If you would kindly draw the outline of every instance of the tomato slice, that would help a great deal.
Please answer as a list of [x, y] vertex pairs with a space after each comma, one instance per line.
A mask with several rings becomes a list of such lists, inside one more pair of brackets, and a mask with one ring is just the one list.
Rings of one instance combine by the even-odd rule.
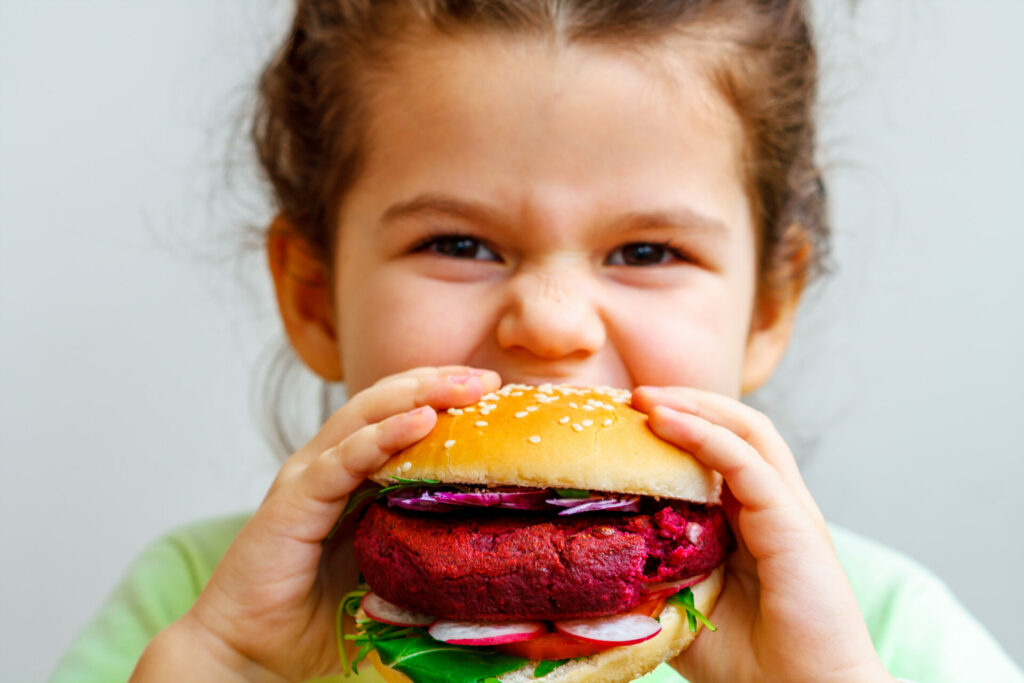
[[[550, 632], [533, 639], [493, 646], [497, 650], [507, 654], [533, 660], [555, 660], [589, 656], [617, 646], [613, 644], [601, 644], [583, 641], [555, 632]], [[663, 611], [665, 598], [653, 598], [640, 603], [627, 613], [654, 617]]]
[[610, 648], [610, 645], [584, 642], [559, 633], [551, 632], [530, 640], [491, 646], [496, 650], [507, 654], [532, 660], [555, 660], [588, 656]]

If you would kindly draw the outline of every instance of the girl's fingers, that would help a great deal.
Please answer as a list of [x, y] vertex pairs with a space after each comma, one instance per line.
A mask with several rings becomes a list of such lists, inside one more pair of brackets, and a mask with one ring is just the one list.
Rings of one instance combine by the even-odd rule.
[[[297, 532], [304, 537], [316, 537], [328, 516], [332, 525], [336, 520], [338, 503], [384, 463], [389, 456], [426, 436], [436, 423], [436, 409], [466, 405], [476, 402], [484, 395], [500, 388], [500, 377], [496, 372], [463, 366], [418, 368], [385, 378], [354, 396], [329, 418], [318, 434], [283, 465], [267, 495], [267, 499], [282, 494], [278, 499], [291, 508], [291, 512], [282, 516], [305, 530]], [[324, 511], [323, 521], [317, 511]]]
[[500, 388], [501, 380], [499, 375], [493, 371], [461, 366], [418, 368], [385, 378], [355, 395], [326, 421], [320, 431], [311, 441], [300, 461], [309, 462], [324, 450], [332, 447], [363, 427], [422, 406], [428, 406], [438, 409], [468, 405], [476, 402], [484, 395]]
[[371, 474], [379, 469], [389, 457], [426, 436], [436, 423], [437, 417], [435, 410], [427, 405], [397, 415], [393, 415], [379, 422], [362, 427], [335, 446], [324, 451], [308, 466], [301, 476], [300, 487], [302, 494], [314, 500], [325, 503], [336, 503], [350, 493]]
[[743, 507], [753, 512], [787, 506], [786, 488], [779, 474], [768, 464], [752, 446], [727, 428], [715, 424], [701, 417], [659, 405], [653, 408], [649, 414], [649, 426], [660, 437], [677, 445], [691, 454], [705, 466], [722, 474], [732, 493]]
[[791, 451], [785, 441], [768, 418], [762, 413], [734, 399], [715, 393], [680, 387], [640, 387], [633, 393], [633, 405], [639, 410], [649, 413], [655, 405], [662, 405], [703, 418], [712, 423], [724, 427], [748, 443], [777, 471], [804, 508], [820, 525], [824, 526], [824, 519], [805, 484]]
[[349, 495], [371, 474], [380, 468], [389, 457], [427, 435], [436, 423], [436, 412], [427, 405], [410, 411], [389, 417], [377, 423], [362, 427], [336, 445], [321, 452], [304, 467], [292, 469], [288, 476], [279, 479], [268, 498], [273, 497], [272, 509], [288, 536], [309, 543], [320, 543], [335, 525]]

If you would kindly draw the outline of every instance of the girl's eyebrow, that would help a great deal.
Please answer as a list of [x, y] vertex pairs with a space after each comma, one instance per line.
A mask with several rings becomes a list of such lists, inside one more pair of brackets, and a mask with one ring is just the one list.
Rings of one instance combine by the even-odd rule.
[[442, 214], [464, 219], [473, 222], [498, 225], [504, 222], [500, 214], [482, 203], [464, 200], [444, 194], [426, 193], [417, 196], [410, 200], [393, 204], [382, 214], [379, 224], [383, 226], [400, 219], [427, 215]]
[[[400, 219], [431, 215], [445, 215], [476, 223], [499, 226], [508, 222], [501, 213], [482, 203], [457, 198], [449, 195], [434, 193], [424, 193], [410, 200], [393, 204], [382, 214], [379, 224], [384, 226]], [[729, 229], [723, 221], [703, 214], [689, 207], [678, 207], [673, 209], [627, 213], [608, 224], [608, 230], [616, 232], [635, 232], [656, 228], [676, 228], [714, 238], [728, 239]]]

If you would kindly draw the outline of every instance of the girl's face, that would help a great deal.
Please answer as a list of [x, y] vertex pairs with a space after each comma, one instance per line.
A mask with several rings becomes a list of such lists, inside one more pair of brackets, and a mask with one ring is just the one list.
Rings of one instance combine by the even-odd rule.
[[462, 364], [495, 369], [506, 382], [540, 383], [550, 381], [631, 388], [639, 384], [686, 385], [735, 396], [750, 382], [753, 342], [756, 240], [740, 168], [741, 127], [737, 118], [692, 61], [659, 53], [614, 53], [606, 48], [554, 45], [538, 40], [488, 37], [426, 41], [410, 51], [373, 95], [366, 167], [342, 205], [334, 271], [334, 319], [342, 372], [352, 394], [384, 376], [416, 366]]

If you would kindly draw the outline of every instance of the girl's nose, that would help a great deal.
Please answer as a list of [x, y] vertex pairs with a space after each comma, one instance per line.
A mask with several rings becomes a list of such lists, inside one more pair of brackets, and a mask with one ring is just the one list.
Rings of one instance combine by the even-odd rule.
[[598, 351], [606, 341], [605, 324], [585, 283], [574, 279], [567, 274], [530, 272], [518, 275], [511, 282], [510, 297], [497, 327], [497, 341], [503, 349], [521, 349], [543, 359], [555, 359], [573, 356], [586, 357]]

